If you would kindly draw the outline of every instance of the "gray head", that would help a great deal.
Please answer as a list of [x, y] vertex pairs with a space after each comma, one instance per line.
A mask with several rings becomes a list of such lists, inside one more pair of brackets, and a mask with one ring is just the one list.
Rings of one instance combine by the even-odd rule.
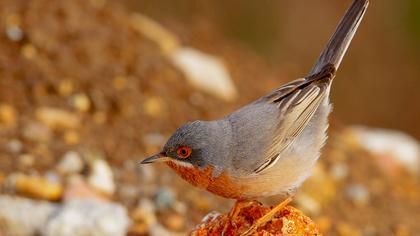
[[205, 168], [209, 165], [216, 167], [217, 164], [214, 156], [220, 152], [216, 150], [223, 151], [223, 141], [220, 140], [219, 129], [220, 131], [218, 122], [195, 121], [186, 124], [177, 129], [164, 146], [161, 152], [142, 161], [142, 164], [165, 161], [172, 161], [179, 165], [189, 166], [193, 166], [201, 168]]

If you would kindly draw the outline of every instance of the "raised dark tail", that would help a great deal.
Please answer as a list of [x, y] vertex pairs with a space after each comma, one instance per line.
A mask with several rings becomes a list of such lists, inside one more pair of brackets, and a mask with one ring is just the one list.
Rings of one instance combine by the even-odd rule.
[[312, 69], [308, 75], [309, 76], [317, 74], [321, 72], [325, 66], [329, 65], [333, 65], [337, 71], [343, 58], [357, 30], [360, 23], [369, 4], [369, 0], [354, 0], [354, 1], [339, 24], [335, 32], [331, 38]]

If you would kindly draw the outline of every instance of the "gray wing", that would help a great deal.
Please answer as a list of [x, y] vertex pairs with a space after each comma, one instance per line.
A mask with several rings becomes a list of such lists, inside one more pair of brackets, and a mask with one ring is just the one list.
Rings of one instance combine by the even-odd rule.
[[320, 73], [307, 78], [295, 80], [283, 86], [257, 101], [262, 102], [270, 103], [278, 107], [279, 110], [278, 125], [272, 137], [272, 141], [265, 149], [261, 163], [253, 172], [259, 173], [273, 166], [280, 157], [282, 152], [289, 147], [306, 126], [311, 119], [321, 103], [326, 94], [328, 89], [335, 74], [335, 69], [333, 65], [327, 65]]

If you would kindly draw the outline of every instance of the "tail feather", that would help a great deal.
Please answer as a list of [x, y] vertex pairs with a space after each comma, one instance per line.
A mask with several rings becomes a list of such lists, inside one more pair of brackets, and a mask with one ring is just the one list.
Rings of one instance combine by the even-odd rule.
[[337, 71], [343, 58], [357, 30], [360, 23], [369, 4], [369, 0], [354, 0], [354, 1], [339, 24], [335, 32], [329, 41], [326, 47], [320, 56], [312, 69], [309, 74], [309, 76], [314, 75], [320, 73], [325, 66], [329, 65], [333, 65]]

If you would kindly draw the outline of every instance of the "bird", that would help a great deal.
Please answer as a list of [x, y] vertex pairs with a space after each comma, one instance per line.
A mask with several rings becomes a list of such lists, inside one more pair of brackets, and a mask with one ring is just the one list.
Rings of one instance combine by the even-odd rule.
[[[328, 117], [332, 108], [329, 97], [332, 82], [347, 50], [360, 24], [369, 4], [369, 0], [354, 0], [346, 12], [329, 41], [311, 70], [305, 77], [296, 79], [282, 86], [220, 119], [207, 121], [201, 120], [189, 122], [178, 128], [170, 137], [160, 152], [143, 160], [142, 164], [164, 162], [181, 177], [193, 185], [204, 189], [214, 194], [231, 199], [235, 199], [239, 202], [276, 195], [289, 198], [310, 174], [320, 155], [320, 151], [327, 139]], [[287, 200], [274, 209], [271, 215], [264, 218], [260, 223], [266, 221], [280, 208], [291, 200]]]

